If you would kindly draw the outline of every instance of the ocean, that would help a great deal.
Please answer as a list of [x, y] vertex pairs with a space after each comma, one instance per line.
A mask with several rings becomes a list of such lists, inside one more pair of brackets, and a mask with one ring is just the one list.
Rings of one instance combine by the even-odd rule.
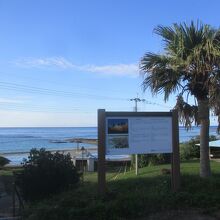
[[[49, 150], [61, 150], [72, 149], [77, 147], [77, 143], [58, 143], [70, 138], [97, 138], [97, 127], [35, 127], [29, 127], [27, 128], [0, 128], [0, 155], [4, 155], [6, 157], [11, 160], [11, 164], [17, 164], [21, 163], [23, 158], [26, 158], [31, 148], [41, 148], [43, 147]], [[179, 127], [180, 142], [184, 142], [189, 140], [193, 137], [199, 135], [199, 127], [194, 127], [188, 131], [183, 127]], [[210, 135], [217, 135], [216, 130], [216, 126], [210, 126]], [[90, 144], [81, 143], [79, 147], [83, 146], [87, 148], [95, 146]]]

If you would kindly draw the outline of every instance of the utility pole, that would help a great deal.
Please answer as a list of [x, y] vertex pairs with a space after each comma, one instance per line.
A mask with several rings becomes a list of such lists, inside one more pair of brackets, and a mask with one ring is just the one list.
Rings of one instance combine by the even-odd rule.
[[[137, 112], [138, 111], [137, 104], [139, 102], [143, 102], [147, 100], [138, 98], [138, 94], [137, 97], [130, 99], [130, 101], [134, 101], [135, 103], [134, 111]], [[137, 176], [138, 174], [138, 154], [135, 154], [135, 172]]]

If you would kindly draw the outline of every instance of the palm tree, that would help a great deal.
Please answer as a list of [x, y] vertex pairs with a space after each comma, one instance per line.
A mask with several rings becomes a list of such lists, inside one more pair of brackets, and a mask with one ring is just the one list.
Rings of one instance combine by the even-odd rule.
[[[171, 94], [177, 94], [177, 103], [175, 108], [178, 109], [180, 121], [188, 128], [190, 128], [193, 121], [198, 125], [200, 125], [200, 177], [207, 177], [211, 175], [209, 157], [209, 117], [210, 111], [217, 115], [220, 123], [220, 29], [215, 29], [208, 25], [204, 25], [199, 22], [195, 23], [191, 22], [189, 26], [185, 23], [175, 24], [169, 27], [163, 26], [159, 26], [154, 29], [155, 33], [163, 38], [164, 46], [164, 52], [161, 54], [147, 52], [140, 61], [140, 69], [144, 76], [143, 83], [143, 88], [145, 92], [150, 87], [152, 94], [163, 93], [164, 95], [164, 99], [166, 102]], [[194, 96], [195, 104], [193, 105], [188, 104], [188, 95]]]

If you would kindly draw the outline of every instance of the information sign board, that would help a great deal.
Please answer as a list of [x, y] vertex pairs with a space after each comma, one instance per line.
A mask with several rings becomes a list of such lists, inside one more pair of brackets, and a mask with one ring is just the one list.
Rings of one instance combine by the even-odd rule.
[[177, 109], [169, 112], [106, 112], [105, 109], [99, 109], [98, 112], [98, 192], [102, 197], [106, 191], [106, 164], [105, 158], [106, 154], [118, 155], [125, 154], [171, 153], [171, 182], [172, 190], [176, 192], [180, 186], [180, 168], [179, 145], [179, 135], [178, 114]]
[[106, 150], [106, 154], [116, 155], [125, 154], [131, 154], [164, 153], [172, 153], [172, 117], [166, 116], [164, 117], [152, 116], [144, 117], [106, 117]]

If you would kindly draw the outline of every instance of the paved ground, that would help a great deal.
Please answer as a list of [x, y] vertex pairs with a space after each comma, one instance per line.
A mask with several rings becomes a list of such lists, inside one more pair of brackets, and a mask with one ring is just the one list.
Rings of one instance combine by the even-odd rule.
[[150, 216], [146, 219], [139, 219], [141, 220], [219, 220], [220, 218], [220, 212], [218, 213], [213, 213], [212, 216], [203, 214], [201, 214], [201, 211], [195, 210], [172, 210], [174, 211], [163, 212], [155, 214], [154, 214]]
[[12, 187], [13, 177], [9, 176], [0, 176], [0, 217], [3, 216], [11, 216], [12, 214]]

